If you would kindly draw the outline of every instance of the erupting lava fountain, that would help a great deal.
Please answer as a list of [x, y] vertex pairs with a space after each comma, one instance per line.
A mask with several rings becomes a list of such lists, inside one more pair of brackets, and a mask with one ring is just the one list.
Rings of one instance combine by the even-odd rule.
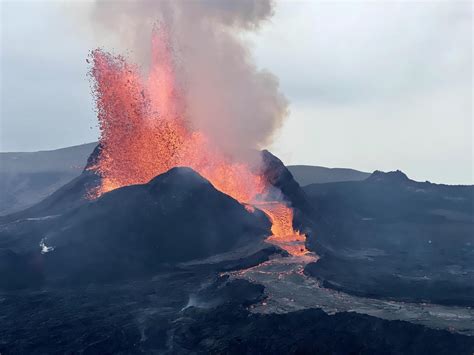
[[308, 252], [304, 245], [305, 235], [293, 230], [293, 210], [285, 202], [272, 200], [269, 191], [270, 187], [257, 165], [240, 160], [225, 153], [201, 131], [195, 129], [186, 118], [186, 105], [177, 82], [175, 61], [165, 31], [153, 31], [151, 61], [148, 74], [144, 77], [137, 65], [131, 64], [122, 56], [114, 56], [100, 49], [91, 52], [93, 66], [90, 73], [93, 79], [93, 93], [95, 97], [100, 131], [101, 151], [96, 164], [91, 168], [98, 172], [102, 178], [101, 185], [95, 191], [91, 191], [91, 196], [96, 197], [111, 190], [128, 185], [145, 183], [154, 177], [178, 166], [189, 166], [207, 179], [219, 190], [246, 205], [251, 205], [264, 211], [272, 223], [272, 236], [268, 237], [269, 242], [279, 245], [293, 255], [302, 255]]

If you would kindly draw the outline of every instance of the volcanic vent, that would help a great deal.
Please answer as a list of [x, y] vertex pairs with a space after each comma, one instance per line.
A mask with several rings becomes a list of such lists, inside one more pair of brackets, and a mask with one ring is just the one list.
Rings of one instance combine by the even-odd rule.
[[266, 213], [272, 223], [272, 235], [268, 241], [278, 244], [292, 254], [297, 255], [305, 254], [307, 250], [304, 246], [305, 236], [293, 229], [293, 211], [289, 203], [285, 202], [280, 191], [269, 182], [262, 169], [261, 155], [246, 149], [241, 149], [239, 154], [227, 151], [207, 134], [193, 125], [188, 112], [185, 98], [186, 86], [178, 80], [176, 59], [166, 29], [154, 30], [152, 35], [150, 68], [144, 75], [140, 67], [130, 63], [122, 56], [114, 56], [100, 49], [93, 51], [91, 55], [93, 64], [91, 72], [101, 134], [100, 141], [100, 153], [94, 165], [88, 168], [97, 172], [101, 177], [100, 186], [90, 193], [95, 198], [107, 192], [123, 186], [145, 183], [174, 167], [183, 166], [190, 167], [208, 180], [220, 191], [232, 197], [249, 208], [257, 207]]

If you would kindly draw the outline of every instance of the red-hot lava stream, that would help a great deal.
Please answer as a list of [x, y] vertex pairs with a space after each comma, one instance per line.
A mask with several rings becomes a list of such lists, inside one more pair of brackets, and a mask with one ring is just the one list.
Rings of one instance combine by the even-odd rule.
[[96, 100], [99, 125], [101, 133], [100, 142], [102, 150], [94, 169], [102, 176], [102, 185], [90, 194], [97, 197], [106, 192], [122, 186], [144, 183], [174, 167], [181, 166], [191, 167], [207, 179], [219, 190], [244, 204], [252, 205], [264, 211], [272, 222], [272, 235], [267, 240], [280, 246], [293, 255], [302, 255], [308, 253], [304, 246], [305, 236], [293, 229], [293, 210], [284, 203], [276, 201], [268, 201], [268, 183], [263, 175], [248, 163], [233, 159], [226, 155], [211, 142], [207, 138], [202, 132], [194, 130], [186, 119], [185, 106], [176, 82], [175, 71], [172, 53], [164, 32], [154, 32], [152, 42], [152, 57], [148, 76], [144, 79], [138, 67], [128, 63], [123, 56], [114, 56], [99, 49], [91, 53], [93, 65], [91, 73], [94, 80], [93, 91]]

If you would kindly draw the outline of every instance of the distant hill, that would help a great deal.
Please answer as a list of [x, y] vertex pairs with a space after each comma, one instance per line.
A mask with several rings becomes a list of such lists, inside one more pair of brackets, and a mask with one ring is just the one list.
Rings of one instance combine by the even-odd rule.
[[24, 209], [34, 204], [43, 199], [71, 180], [79, 175], [85, 166], [88, 157], [98, 143], [90, 143], [49, 151], [27, 152], [14, 152], [0, 153], [0, 216]]
[[340, 182], [305, 186], [304, 191], [316, 210], [314, 217], [317, 228], [314, 238], [310, 238], [309, 247], [316, 250], [322, 259], [307, 267], [307, 272], [323, 281], [325, 286], [368, 297], [392, 298], [407, 301], [425, 301], [437, 303], [474, 306], [474, 186], [454, 186], [412, 181], [402, 171], [384, 172], [376, 171], [363, 181]]
[[302, 186], [309, 185], [315, 183], [328, 183], [332, 182], [355, 181], [363, 180], [370, 176], [370, 173], [360, 171], [346, 168], [328, 168], [319, 166], [297, 165], [288, 166], [288, 168], [297, 182]]

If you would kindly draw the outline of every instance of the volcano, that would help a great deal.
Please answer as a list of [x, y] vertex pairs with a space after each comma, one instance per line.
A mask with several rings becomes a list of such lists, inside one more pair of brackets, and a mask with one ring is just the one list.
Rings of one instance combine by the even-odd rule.
[[[442, 194], [432, 202], [437, 189], [413, 183], [401, 171], [388, 174], [377, 172], [367, 179], [326, 186], [307, 185], [303, 190], [283, 163], [263, 147], [269, 146], [288, 113], [288, 102], [279, 89], [278, 80], [252, 62], [237, 30], [255, 28], [272, 13], [270, 1], [214, 2], [170, 1], [127, 2], [121, 13], [122, 4], [103, 1], [104, 14], [119, 14], [116, 22], [128, 30], [141, 29], [130, 50], [150, 40], [150, 47], [134, 58], [109, 53], [101, 48], [92, 51], [87, 61], [98, 121], [99, 141], [81, 174], [39, 203], [23, 211], [0, 218], [0, 353], [178, 354], [199, 353], [302, 354], [385, 353], [474, 354], [474, 311], [469, 307], [472, 288], [464, 287], [467, 264], [440, 263], [448, 279], [457, 273], [459, 282], [448, 284], [449, 292], [426, 300], [424, 288], [434, 293], [448, 281], [426, 282], [429, 261], [420, 268], [419, 258], [401, 258], [399, 253], [414, 249], [417, 230], [430, 218], [437, 222], [425, 243], [432, 249], [433, 232], [471, 227], [472, 221], [464, 210], [469, 201], [463, 194]], [[462, 244], [451, 243], [468, 258], [472, 255], [470, 239], [462, 238]], [[149, 28], [153, 8], [159, 12], [158, 23]], [[410, 241], [399, 248], [402, 232]], [[453, 202], [453, 209], [445, 210], [446, 199]], [[463, 293], [461, 300], [450, 296]]]
[[[186, 353], [195, 349], [204, 352], [230, 352], [251, 351], [282, 353], [323, 351], [328, 352], [341, 352], [348, 347], [361, 349], [362, 353], [378, 352], [390, 348], [403, 353], [413, 348], [428, 349], [434, 353], [469, 353], [474, 345], [471, 337], [399, 321], [390, 321], [351, 312], [340, 312], [332, 316], [319, 309], [308, 309], [282, 314], [253, 313], [251, 308], [268, 303], [270, 298], [261, 284], [219, 275], [226, 271], [245, 272], [278, 258], [278, 250], [261, 248], [273, 227], [267, 214], [258, 209], [249, 208], [216, 188], [196, 171], [186, 167], [177, 167], [155, 177], [146, 183], [120, 187], [93, 199], [87, 198], [87, 191], [100, 182], [100, 176], [86, 169], [83, 174], [41, 203], [1, 224], [0, 235], [0, 285], [1, 289], [0, 307], [7, 320], [0, 325], [3, 342], [0, 350], [27, 353], [51, 350], [104, 352], [109, 351], [135, 353], [167, 352]], [[268, 152], [264, 152], [268, 180], [280, 191], [284, 200], [296, 211], [295, 220], [307, 229], [307, 213], [312, 211], [306, 202], [306, 195], [278, 159]], [[299, 277], [286, 269], [278, 268], [279, 279]], [[11, 324], [14, 314], [27, 320], [21, 327]], [[297, 296], [304, 287], [284, 291]], [[43, 342], [48, 333], [55, 337], [51, 342]], [[223, 332], [215, 333], [215, 326], [222, 328]], [[280, 253], [284, 259], [291, 259], [288, 254]], [[93, 154], [90, 160], [92, 165], [97, 155]], [[285, 336], [291, 332], [295, 337]]]
[[[268, 151], [261, 152], [262, 159], [265, 163], [262, 174], [273, 190], [279, 193], [279, 199], [287, 202], [275, 206], [261, 205], [256, 208], [243, 204], [217, 189], [206, 179], [190, 168], [182, 167], [173, 168], [143, 184], [130, 185], [115, 189], [92, 199], [89, 193], [101, 185], [101, 176], [91, 169], [97, 162], [102, 150], [99, 144], [91, 155], [82, 174], [36, 205], [23, 211], [1, 218], [0, 247], [4, 256], [1, 267], [4, 277], [1, 283], [1, 288], [8, 289], [36, 286], [46, 283], [71, 284], [110, 281], [131, 277], [143, 277], [170, 265], [214, 255], [238, 249], [243, 246], [256, 245], [275, 233], [275, 227], [281, 228], [280, 233], [292, 233], [294, 226], [285, 224], [287, 219], [272, 220], [269, 212], [282, 213], [274, 208], [289, 206], [295, 211], [295, 222], [309, 233], [310, 229], [307, 216], [311, 209], [306, 200], [306, 196], [282, 162]], [[286, 243], [282, 247], [297, 253], [305, 239]], [[265, 259], [268, 252], [259, 253]]]
[[[267, 214], [256, 208], [252, 209], [217, 189], [204, 177], [188, 167], [176, 167], [153, 178], [147, 183], [120, 187], [93, 199], [87, 196], [89, 190], [100, 183], [101, 176], [87, 169], [76, 179], [36, 206], [3, 220], [0, 227], [0, 308], [7, 321], [0, 323], [0, 351], [21, 353], [65, 351], [148, 353], [187, 353], [196, 349], [203, 352], [264, 352], [282, 353], [305, 352], [343, 352], [347, 347], [361, 349], [361, 353], [371, 353], [394, 349], [393, 353], [405, 353], [414, 348], [441, 354], [458, 353], [471, 353], [474, 346], [472, 337], [401, 321], [391, 321], [351, 312], [341, 312], [331, 315], [319, 309], [307, 309], [281, 314], [252, 313], [252, 307], [265, 307], [272, 297], [258, 281], [252, 282], [223, 275], [228, 270], [245, 273], [264, 264], [278, 268], [278, 279], [303, 277], [302, 273], [292, 274], [284, 262], [278, 262], [279, 255], [286, 259], [299, 258], [278, 251], [275, 247], [264, 249], [262, 242], [272, 233], [273, 226]], [[280, 161], [268, 152], [263, 152], [266, 178], [295, 212], [295, 223], [300, 223], [305, 232], [309, 232], [308, 214], [315, 212], [308, 204], [306, 195]], [[282, 292], [289, 292], [294, 297], [304, 297], [305, 285], [298, 285]], [[25, 320], [21, 326], [14, 322], [15, 316]], [[260, 277], [267, 277], [268, 271], [257, 271]], [[93, 164], [100, 147], [89, 161]], [[309, 294], [307, 302], [318, 296]], [[285, 296], [284, 301], [296, 303]], [[338, 301], [333, 293], [331, 302]], [[215, 333], [216, 326], [224, 331]]]
[[[264, 214], [258, 210], [251, 212], [232, 198], [218, 191], [204, 178], [189, 168], [175, 168], [156, 177], [146, 184], [129, 186], [112, 191], [93, 201], [88, 201], [77, 207], [71, 207], [68, 212], [61, 215], [31, 218], [4, 225], [1, 232], [2, 250], [10, 252], [13, 262], [3, 266], [2, 274], [15, 274], [19, 271], [37, 273], [37, 278], [55, 282], [108, 281], [132, 275], [146, 275], [158, 270], [166, 263], [175, 263], [204, 257], [228, 251], [233, 248], [260, 241], [270, 234], [270, 223]], [[9, 288], [13, 276], [2, 279], [3, 286]], [[28, 234], [28, 240], [21, 239]]]

